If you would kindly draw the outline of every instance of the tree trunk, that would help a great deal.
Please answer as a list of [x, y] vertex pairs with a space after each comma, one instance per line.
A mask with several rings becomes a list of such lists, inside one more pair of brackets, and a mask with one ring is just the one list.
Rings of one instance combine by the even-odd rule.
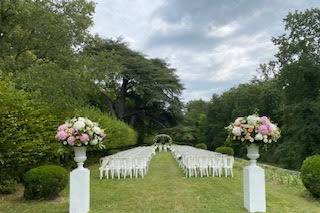
[[126, 107], [125, 109], [125, 104], [127, 92], [128, 82], [129, 82], [128, 79], [123, 79], [120, 91], [118, 95], [114, 105], [117, 116], [120, 120], [123, 120], [125, 115]]

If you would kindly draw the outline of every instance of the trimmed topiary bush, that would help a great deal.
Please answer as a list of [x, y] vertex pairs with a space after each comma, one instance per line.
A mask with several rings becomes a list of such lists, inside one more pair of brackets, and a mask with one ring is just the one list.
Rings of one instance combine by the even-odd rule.
[[68, 174], [66, 170], [59, 166], [50, 165], [46, 166], [41, 166], [30, 170], [26, 173], [24, 181], [25, 190], [24, 193], [24, 197], [29, 200], [34, 199], [53, 199], [58, 196], [59, 193], [67, 186], [68, 182]]
[[204, 143], [199, 143], [195, 145], [195, 147], [201, 149], [205, 149], [206, 150], [207, 149], [207, 145]]
[[223, 154], [226, 154], [232, 156], [234, 155], [234, 151], [233, 148], [229, 147], [222, 146], [218, 147], [215, 149], [215, 153], [216, 152]]
[[301, 178], [304, 185], [309, 192], [315, 197], [319, 198], [320, 196], [320, 155], [316, 155], [306, 158], [303, 163], [301, 169]]

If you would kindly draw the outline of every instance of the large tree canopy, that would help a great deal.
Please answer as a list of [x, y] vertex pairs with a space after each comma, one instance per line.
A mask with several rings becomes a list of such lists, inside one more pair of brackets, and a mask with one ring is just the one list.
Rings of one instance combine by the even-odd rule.
[[88, 71], [93, 73], [94, 79], [101, 92], [101, 96], [98, 105], [102, 108], [107, 108], [112, 114], [122, 120], [124, 120], [133, 125], [142, 127], [146, 125], [161, 128], [172, 125], [175, 121], [175, 117], [180, 113], [180, 104], [179, 97], [183, 87], [178, 77], [175, 73], [175, 69], [171, 68], [166, 62], [160, 59], [156, 59], [148, 58], [138, 52], [131, 50], [126, 43], [119, 40], [110, 40], [95, 38], [92, 42], [85, 47], [83, 53], [83, 57], [87, 58], [89, 62]]
[[18, 68], [23, 68], [38, 59], [45, 60], [50, 60], [55, 62], [62, 66], [66, 67], [70, 66], [70, 60], [73, 55], [74, 51], [82, 45], [88, 35], [88, 28], [92, 23], [92, 16], [94, 9], [94, 4], [85, 0], [56, 1], [50, 0], [37, 1], [29, 0], [20, 1], [18, 0], [2, 0], [0, 3], [0, 57], [7, 66], [4, 70], [14, 70]]

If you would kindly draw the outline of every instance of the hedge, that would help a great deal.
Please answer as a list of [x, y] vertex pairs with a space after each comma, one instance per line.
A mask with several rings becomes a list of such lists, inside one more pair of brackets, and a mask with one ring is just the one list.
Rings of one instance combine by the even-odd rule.
[[195, 147], [201, 149], [205, 149], [206, 150], [207, 149], [207, 145], [204, 143], [199, 143], [195, 145]]
[[215, 152], [216, 152], [229, 155], [233, 156], [234, 155], [234, 151], [233, 148], [229, 147], [219, 146], [221, 147], [217, 147], [215, 150]]
[[57, 152], [58, 146], [54, 139], [54, 132], [59, 122], [59, 119], [52, 115], [48, 106], [44, 104], [33, 103], [30, 99], [28, 94], [16, 89], [13, 83], [12, 83], [7, 79], [0, 79], [0, 121], [1, 125], [0, 132], [1, 137], [0, 138], [0, 178], [8, 181], [12, 179], [20, 179], [26, 171], [33, 167], [49, 162], [57, 162], [58, 160]]

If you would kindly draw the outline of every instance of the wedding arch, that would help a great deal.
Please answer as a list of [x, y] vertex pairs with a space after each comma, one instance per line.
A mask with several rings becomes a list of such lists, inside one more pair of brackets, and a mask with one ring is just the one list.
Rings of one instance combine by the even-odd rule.
[[153, 140], [154, 143], [158, 143], [159, 139], [161, 141], [166, 141], [166, 142], [171, 144], [173, 141], [171, 137], [169, 135], [165, 134], [159, 134], [155, 136]]

